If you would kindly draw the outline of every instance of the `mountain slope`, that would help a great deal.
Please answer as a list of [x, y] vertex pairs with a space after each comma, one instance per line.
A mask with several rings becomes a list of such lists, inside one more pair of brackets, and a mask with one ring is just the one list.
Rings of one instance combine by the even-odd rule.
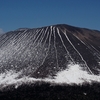
[[61, 25], [57, 25], [39, 28], [34, 29], [30, 29], [24, 28], [26, 29], [20, 29], [3, 34], [0, 38], [0, 64], [1, 68], [0, 69], [0, 73], [7, 71], [5, 70], [10, 70], [23, 71], [23, 74], [32, 76], [37, 78], [38, 77], [42, 77], [53, 76], [59, 71], [61, 71], [67, 68], [67, 65], [70, 63], [77, 64], [81, 64], [82, 67], [90, 73], [93, 74], [99, 74], [100, 66], [100, 32], [98, 31], [81, 28], [71, 26], [63, 24]]
[[75, 27], [63, 24], [58, 24], [60, 25], [54, 25], [45, 27], [29, 29], [27, 28], [20, 28], [14, 31], [11, 31], [4, 34], [0, 35], [0, 100], [10, 100], [14, 99], [25, 100], [34, 100], [32, 99], [39, 100], [43, 99], [46, 100], [51, 100], [55, 99], [60, 100], [66, 100], [64, 99], [71, 100], [95, 100], [99, 100], [100, 94], [99, 84], [100, 82], [100, 31], [87, 29], [83, 28]]

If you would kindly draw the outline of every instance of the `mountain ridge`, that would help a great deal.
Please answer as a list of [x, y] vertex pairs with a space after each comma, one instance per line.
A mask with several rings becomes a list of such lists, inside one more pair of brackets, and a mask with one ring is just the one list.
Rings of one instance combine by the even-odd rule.
[[[83, 27], [76, 26], [65, 24], [54, 24], [45, 26], [41, 27], [43, 26], [32, 28], [24, 27], [26, 28], [22, 27], [12, 31], [17, 31], [21, 29], [23, 30], [26, 29], [38, 29], [48, 27], [53, 26], [57, 26], [55, 27], [60, 26], [65, 26], [75, 28], [88, 30], [100, 32], [100, 30], [87, 28]], [[9, 31], [5, 33], [11, 32]]]

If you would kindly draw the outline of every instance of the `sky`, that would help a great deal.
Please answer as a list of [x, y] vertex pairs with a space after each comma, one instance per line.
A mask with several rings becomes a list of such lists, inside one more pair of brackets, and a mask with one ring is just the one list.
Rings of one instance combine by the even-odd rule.
[[18, 29], [19, 28], [37, 28], [39, 27], [52, 25], [59, 24], [66, 24], [79, 27], [87, 28], [91, 29], [100, 30], [100, 0], [0, 0], [0, 33], [2, 33]]

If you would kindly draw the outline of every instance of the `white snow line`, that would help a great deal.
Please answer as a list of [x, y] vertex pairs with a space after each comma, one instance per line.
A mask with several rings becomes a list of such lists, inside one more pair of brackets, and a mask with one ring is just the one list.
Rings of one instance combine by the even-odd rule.
[[[18, 41], [15, 42], [19, 42], [27, 35], [23, 33], [26, 33], [27, 30], [26, 30], [20, 34], [20, 39], [19, 37]], [[18, 33], [18, 35], [19, 35], [19, 34]], [[24, 34], [24, 35], [23, 36], [23, 34]]]
[[[27, 49], [27, 45], [30, 46], [28, 44], [30, 43], [24, 43], [26, 44], [23, 43], [20, 49], [21, 50], [22, 50], [24, 51], [20, 53], [24, 54], [24, 53]], [[39, 34], [35, 40], [33, 44], [34, 45], [38, 39], [41, 34]], [[36, 46], [33, 47], [35, 48], [38, 44], [38, 42]], [[42, 30], [41, 29], [41, 31], [42, 31]], [[37, 32], [37, 34], [38, 34], [38, 33]], [[24, 56], [24, 55], [23, 54], [23, 56]]]
[[40, 37], [43, 30], [43, 28], [38, 35], [35, 39], [35, 40], [33, 44], [35, 44], [39, 37]]
[[[41, 32], [42, 34], [40, 38], [39, 37], [40, 41], [40, 43], [39, 41], [37, 45], [33, 47], [33, 49], [39, 45], [43, 40], [45, 36], [45, 34], [47, 30], [45, 32], [42, 30]], [[38, 67], [37, 67], [38, 69], [41, 65]], [[35, 57], [33, 58], [36, 58], [36, 54]], [[43, 48], [43, 47], [42, 46], [42, 48]], [[35, 73], [35, 70], [34, 71]]]
[[[18, 45], [19, 45], [19, 50], [21, 50], [25, 45], [27, 45], [28, 43], [27, 44], [24, 44], [22, 46], [20, 46], [21, 42], [20, 40]], [[40, 30], [36, 32], [36, 34], [34, 34], [34, 38], [33, 37], [30, 37], [30, 41], [31, 39], [35, 39], [36, 38], [36, 36]], [[20, 39], [21, 40], [21, 39]], [[17, 50], [18, 51], [18, 50]]]
[[[73, 34], [75, 37], [85, 45], [87, 46], [87, 49], [88, 47], [91, 51], [91, 47], [90, 49], [88, 45], [87, 45], [81, 40], [76, 36]], [[97, 56], [100, 60], [100, 57], [98, 57], [100, 56], [99, 51], [94, 47], [91, 45], [92, 48], [96, 50], [99, 56], [98, 56]]]
[[41, 39], [41, 43], [42, 42], [44, 38], [47, 33], [47, 32], [48, 26], [44, 32], [43, 38]]
[[84, 62], [88, 69], [91, 74], [93, 74], [89, 67], [88, 66], [86, 62], [83, 58], [82, 56], [75, 47], [69, 39], [66, 33], [63, 32], [69, 42], [76, 51], [80, 56], [81, 58]]
[[66, 47], [61, 36], [59, 32], [59, 29], [57, 27], [57, 32], [59, 36], [64, 47], [67, 53], [71, 59], [73, 63], [75, 63], [73, 59], [70, 55], [69, 52]]
[[49, 52], [51, 39], [52, 31], [52, 27], [49, 28], [51, 28], [49, 40], [48, 51], [47, 50], [46, 55], [42, 62], [40, 66], [44, 64], [42, 63], [44, 63], [47, 56], [48, 56], [48, 52]]
[[40, 34], [42, 34], [40, 38], [39, 37], [38, 42], [36, 46], [33, 47], [35, 48], [39, 46], [39, 45], [42, 41], [45, 35], [43, 31], [43, 29]]
[[[85, 45], [88, 47], [86, 44], [75, 35], [73, 34], [75, 37]], [[97, 52], [99, 52], [95, 47], [91, 45]], [[79, 33], [79, 32], [78, 31], [78, 33]]]
[[100, 51], [99, 51], [92, 45], [91, 45], [93, 49], [94, 47], [95, 51], [97, 51], [100, 56], [99, 52], [100, 53]]
[[44, 42], [43, 47], [43, 49], [45, 45], [49, 35], [49, 31], [47, 31], [47, 34], [45, 31], [46, 37], [46, 38]]
[[56, 40], [55, 31], [55, 27], [53, 27], [54, 39], [54, 46], [56, 54], [57, 67], [58, 68], [59, 67], [58, 60], [57, 51], [56, 44]]

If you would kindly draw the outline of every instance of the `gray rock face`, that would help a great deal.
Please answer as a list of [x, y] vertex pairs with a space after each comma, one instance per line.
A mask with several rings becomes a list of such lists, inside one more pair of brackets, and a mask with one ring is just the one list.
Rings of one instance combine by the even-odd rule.
[[79, 64], [86, 70], [91, 74], [99, 74], [100, 72], [100, 31], [92, 30], [81, 28], [71, 26], [63, 24], [59, 25], [56, 25], [39, 28], [31, 29], [25, 28], [27, 29], [21, 29], [9, 32], [4, 34], [0, 36], [0, 73], [11, 70], [15, 70], [17, 72], [21, 71], [22, 72], [22, 76], [25, 75], [31, 76], [37, 78], [43, 78], [48, 76], [52, 76], [52, 77], [59, 71], [66, 69], [68, 64], [71, 63], [75, 64]]

